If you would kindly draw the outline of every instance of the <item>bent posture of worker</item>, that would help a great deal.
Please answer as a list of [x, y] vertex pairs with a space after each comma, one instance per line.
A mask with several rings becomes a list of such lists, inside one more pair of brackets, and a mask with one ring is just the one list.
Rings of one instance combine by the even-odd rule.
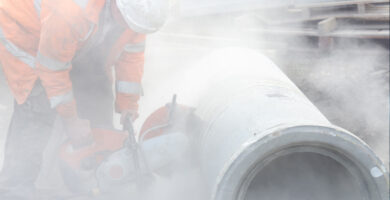
[[[142, 93], [141, 84], [144, 62], [145, 34], [154, 32], [160, 28], [166, 19], [168, 3], [164, 0], [15, 0], [2, 0], [0, 4], [0, 60], [2, 68], [15, 99], [14, 111], [6, 140], [4, 165], [0, 177], [0, 199], [33, 199], [34, 189], [34, 182], [39, 172], [42, 158], [42, 154], [51, 133], [56, 116], [60, 116], [69, 138], [75, 146], [82, 146], [90, 142], [90, 127], [112, 127], [112, 115], [114, 111], [112, 84], [114, 82], [116, 90], [115, 111], [121, 113], [123, 117], [136, 118], [139, 98]], [[115, 68], [115, 81], [112, 82], [111, 67]]]

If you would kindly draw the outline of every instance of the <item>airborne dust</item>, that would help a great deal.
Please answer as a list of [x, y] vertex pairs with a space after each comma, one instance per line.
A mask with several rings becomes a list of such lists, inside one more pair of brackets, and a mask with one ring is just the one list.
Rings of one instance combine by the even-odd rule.
[[[347, 42], [336, 47], [330, 52], [314, 56], [302, 54], [298, 55], [283, 48], [271, 48], [264, 44], [264, 38], [243, 32], [239, 26], [232, 28], [230, 22], [238, 18], [230, 16], [227, 18], [219, 16], [197, 19], [172, 19], [161, 32], [149, 37], [147, 43], [145, 74], [143, 82], [145, 94], [140, 103], [140, 117], [135, 125], [138, 131], [148, 115], [171, 100], [173, 94], [178, 94], [178, 102], [189, 102], [195, 106], [198, 99], [188, 99], [186, 94], [191, 93], [182, 82], [188, 82], [187, 78], [189, 71], [194, 72], [192, 81], [201, 80], [206, 74], [196, 74], [194, 69], [200, 60], [214, 50], [223, 47], [236, 46], [254, 48], [271, 57], [322, 112], [333, 123], [349, 130], [368, 143], [384, 162], [387, 167], [389, 163], [389, 137], [389, 49], [375, 42]], [[199, 200], [204, 199], [207, 190], [197, 167], [189, 167], [190, 163], [183, 163], [176, 166], [175, 172], [169, 176], [157, 179], [146, 196], [148, 200], [161, 199], [180, 200], [178, 199]], [[12, 97], [5, 85], [5, 80], [1, 79], [0, 116], [0, 142], [4, 143], [6, 131], [12, 111]], [[310, 46], [309, 41], [301, 40], [293, 44], [302, 47]], [[239, 23], [245, 22], [252, 25], [251, 18], [239, 18]], [[290, 39], [281, 42], [289, 43]], [[364, 50], [367, 54], [360, 52]], [[292, 170], [300, 170], [296, 168]]]

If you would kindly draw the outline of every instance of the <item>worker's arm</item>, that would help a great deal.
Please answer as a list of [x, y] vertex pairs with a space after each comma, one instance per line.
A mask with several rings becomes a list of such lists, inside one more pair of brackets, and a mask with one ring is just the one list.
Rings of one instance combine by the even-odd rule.
[[130, 39], [126, 43], [123, 48], [115, 64], [116, 82], [115, 80], [116, 94], [116, 99], [115, 106], [117, 112], [122, 114], [122, 119], [127, 115], [131, 115], [131, 117], [134, 121], [138, 115], [138, 101], [143, 92], [141, 84], [143, 74], [144, 64], [145, 39], [145, 35], [139, 34], [129, 31], [127, 31], [127, 34], [131, 34]]
[[71, 61], [74, 56], [78, 46], [91, 32], [91, 24], [86, 20], [80, 19], [76, 22], [64, 18], [64, 16], [54, 12], [45, 16], [42, 20], [40, 40], [36, 63], [38, 74], [49, 98], [51, 107], [56, 109], [63, 120], [68, 131], [68, 134], [76, 134], [73, 136], [69, 136], [77, 139], [82, 137], [89, 132], [89, 126], [88, 121], [77, 119], [77, 113], [76, 104], [73, 97], [72, 86], [69, 75], [69, 71], [72, 69]]

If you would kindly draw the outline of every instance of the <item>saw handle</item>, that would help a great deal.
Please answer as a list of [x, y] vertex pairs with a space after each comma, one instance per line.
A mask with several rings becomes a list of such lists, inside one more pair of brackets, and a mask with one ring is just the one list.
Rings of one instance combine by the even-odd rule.
[[[137, 185], [138, 186], [140, 190], [144, 190], [148, 184], [154, 180], [154, 178], [149, 168], [147, 161], [143, 152], [140, 145], [138, 144], [136, 140], [136, 136], [131, 118], [129, 117], [131, 116], [126, 116], [126, 117], [123, 123], [123, 130], [127, 132], [128, 134], [128, 138], [127, 147], [131, 153], [133, 157], [135, 173]], [[141, 169], [141, 163], [144, 168], [145, 169]]]
[[124, 120], [123, 125], [123, 131], [126, 131], [128, 134], [128, 140], [127, 147], [131, 153], [133, 157], [134, 167], [137, 181], [138, 183], [141, 177], [141, 170], [139, 154], [139, 147], [136, 141], [136, 138], [133, 124], [131, 119], [129, 115], [127, 115]]
[[126, 115], [124, 120], [123, 123], [123, 131], [127, 132], [128, 134], [129, 141], [129, 145], [135, 148], [137, 144], [136, 139], [135, 133], [132, 121], [130, 115]]

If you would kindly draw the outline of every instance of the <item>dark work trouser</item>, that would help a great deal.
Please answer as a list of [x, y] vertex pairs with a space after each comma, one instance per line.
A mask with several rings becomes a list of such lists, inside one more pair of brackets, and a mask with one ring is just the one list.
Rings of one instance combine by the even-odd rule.
[[47, 97], [41, 84], [38, 81], [25, 103], [20, 105], [15, 102], [14, 110], [5, 145], [3, 169], [0, 174], [0, 199], [12, 199], [18, 196], [22, 199], [27, 199], [33, 195], [34, 182], [37, 177], [40, 170], [40, 166], [42, 161], [42, 153], [48, 141], [56, 115], [55, 110], [51, 108]]
[[[52, 132], [56, 117], [56, 111], [50, 107], [49, 102], [43, 87], [38, 80], [35, 86], [25, 103], [19, 105], [15, 102], [14, 111], [9, 128], [5, 148], [3, 169], [0, 173], [0, 200], [17, 199], [30, 200], [34, 192], [34, 183], [39, 173], [42, 161], [42, 155]], [[103, 127], [112, 128], [113, 100], [113, 96], [111, 86], [111, 82], [104, 68], [104, 63], [101, 59], [97, 59], [98, 55], [87, 55], [86, 59], [81, 59], [77, 62], [73, 63], [73, 69], [71, 72], [71, 78], [73, 85], [73, 90], [78, 109], [79, 117], [90, 120], [92, 127]]]

